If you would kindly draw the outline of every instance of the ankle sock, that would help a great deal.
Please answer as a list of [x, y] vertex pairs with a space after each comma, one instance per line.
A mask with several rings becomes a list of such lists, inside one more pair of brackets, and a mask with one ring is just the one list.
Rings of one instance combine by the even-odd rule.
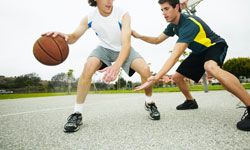
[[147, 104], [154, 103], [153, 98], [152, 100], [152, 96], [145, 96], [145, 101]]
[[74, 113], [81, 113], [82, 115], [83, 111], [83, 104], [84, 103], [80, 104], [75, 103], [74, 109]]

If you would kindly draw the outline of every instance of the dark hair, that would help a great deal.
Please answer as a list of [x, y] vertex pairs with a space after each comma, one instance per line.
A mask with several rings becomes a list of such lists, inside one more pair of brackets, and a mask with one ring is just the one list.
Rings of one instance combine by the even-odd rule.
[[96, 0], [88, 0], [89, 5], [93, 7], [96, 7], [97, 5], [97, 4]]
[[[171, 5], [173, 8], [175, 8], [177, 4], [180, 4], [179, 0], [160, 0], [158, 1], [159, 4], [167, 3], [166, 2], [169, 3], [169, 5]], [[179, 12], [181, 12], [181, 8], [179, 8]], [[180, 5], [179, 5], [180, 6]]]

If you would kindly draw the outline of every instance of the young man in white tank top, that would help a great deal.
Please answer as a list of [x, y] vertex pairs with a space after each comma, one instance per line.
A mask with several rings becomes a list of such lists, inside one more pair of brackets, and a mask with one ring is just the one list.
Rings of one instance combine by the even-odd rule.
[[[72, 44], [76, 42], [89, 28], [93, 29], [100, 40], [99, 46], [95, 49], [92, 52], [89, 56], [85, 65], [82, 73], [78, 82], [76, 103], [75, 104], [74, 113], [69, 116], [67, 122], [64, 127], [64, 132], [73, 132], [77, 131], [82, 123], [82, 119], [83, 105], [91, 84], [91, 79], [94, 73], [98, 70], [104, 72], [103, 81], [108, 83], [116, 79], [121, 67], [130, 77], [136, 72], [140, 74], [143, 83], [146, 82], [148, 77], [150, 77], [150, 70], [148, 66], [144, 60], [131, 46], [131, 37], [130, 16], [127, 11], [125, 11], [117, 7], [113, 6], [113, 0], [87, 0], [90, 6], [96, 7], [96, 9], [84, 17], [80, 24], [72, 34], [66, 34], [58, 32], [48, 32], [43, 35], [50, 36], [60, 36], [64, 37], [68, 44]], [[155, 102], [151, 99], [152, 93], [152, 88], [150, 87], [145, 90], [145, 109], [149, 111], [149, 115], [150, 119], [155, 120], [160, 120], [160, 114], [156, 107]]]

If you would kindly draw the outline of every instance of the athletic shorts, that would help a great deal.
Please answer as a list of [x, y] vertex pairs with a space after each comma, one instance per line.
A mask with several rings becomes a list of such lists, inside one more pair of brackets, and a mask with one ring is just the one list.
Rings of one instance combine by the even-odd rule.
[[218, 43], [208, 48], [203, 52], [199, 54], [197, 54], [191, 53], [180, 65], [177, 69], [176, 71], [184, 76], [193, 80], [196, 82], [200, 82], [199, 81], [205, 72], [204, 65], [206, 61], [212, 60], [216, 62], [221, 67], [222, 67], [224, 60], [226, 56], [227, 50], [228, 47], [226, 43], [221, 43]]
[[[93, 50], [89, 56], [90, 57], [96, 57], [101, 60], [102, 64], [100, 70], [108, 66], [111, 66], [112, 64], [112, 62], [116, 61], [117, 58], [120, 52], [114, 51], [110, 49], [105, 48], [101, 46], [99, 46]], [[130, 76], [131, 76], [136, 72], [131, 68], [130, 67], [133, 61], [137, 58], [142, 58], [140, 54], [138, 53], [131, 47], [131, 50], [129, 55], [125, 62], [123, 63], [122, 67], [125, 72]]]

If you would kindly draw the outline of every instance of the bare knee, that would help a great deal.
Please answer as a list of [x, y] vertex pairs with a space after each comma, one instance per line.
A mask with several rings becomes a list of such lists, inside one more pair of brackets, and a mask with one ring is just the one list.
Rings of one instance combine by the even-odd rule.
[[205, 61], [204, 68], [206, 71], [207, 72], [209, 72], [207, 73], [213, 75], [215, 73], [219, 66], [218, 67], [217, 63], [211, 60], [206, 62]]
[[184, 76], [179, 73], [175, 73], [172, 77], [173, 81], [176, 83], [183, 81], [184, 81]]
[[84, 64], [84, 68], [82, 73], [80, 77], [80, 80], [91, 80], [94, 73], [95, 73], [96, 69], [93, 68], [93, 64], [91, 62], [87, 62]]
[[150, 70], [149, 66], [146, 66], [146, 64], [143, 68], [142, 67], [140, 72], [138, 72], [142, 78], [147, 78], [151, 76]]
[[137, 58], [132, 62], [130, 67], [138, 73], [141, 77], [141, 78], [145, 79], [146, 77], [146, 79], [151, 76], [150, 68], [149, 67], [145, 61], [143, 61], [145, 60], [141, 58]]

